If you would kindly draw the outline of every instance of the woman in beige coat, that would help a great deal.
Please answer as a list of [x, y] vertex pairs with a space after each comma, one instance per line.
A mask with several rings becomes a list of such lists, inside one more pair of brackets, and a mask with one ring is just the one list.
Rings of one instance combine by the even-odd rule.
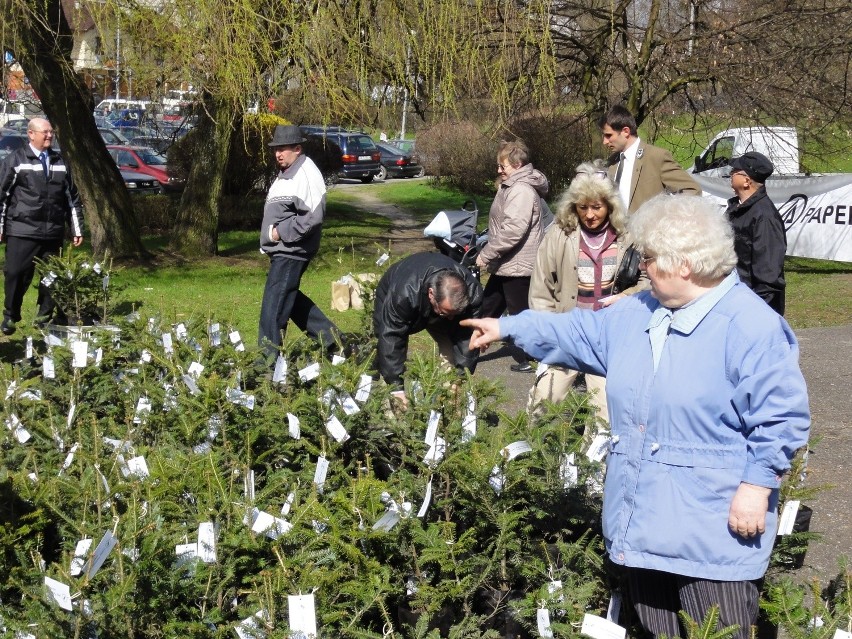
[[[615, 277], [629, 243], [625, 235], [626, 211], [614, 183], [607, 177], [606, 168], [602, 161], [583, 163], [577, 169], [577, 175], [557, 203], [554, 223], [545, 235], [537, 254], [529, 291], [529, 308], [559, 313], [581, 308], [585, 312], [594, 311], [611, 304], [621, 297], [647, 287], [644, 279], [635, 286], [622, 292], [614, 291]], [[539, 365], [535, 384], [530, 392], [530, 410], [534, 412], [543, 400], [558, 402], [565, 398], [578, 375], [577, 371], [554, 366]], [[607, 420], [607, 409], [604, 378], [586, 374], [587, 390], [592, 394], [591, 403], [600, 419]]]

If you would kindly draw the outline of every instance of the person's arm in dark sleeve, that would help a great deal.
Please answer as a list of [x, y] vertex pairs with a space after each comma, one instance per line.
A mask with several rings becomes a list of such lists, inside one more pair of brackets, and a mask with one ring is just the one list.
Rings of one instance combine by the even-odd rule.
[[775, 297], [784, 291], [785, 286], [784, 275], [784, 262], [786, 251], [786, 235], [782, 219], [776, 211], [769, 215], [762, 215], [756, 218], [753, 225], [752, 258], [752, 278], [751, 285], [754, 292], [771, 305]]
[[407, 354], [410, 323], [406, 321], [404, 311], [389, 299], [385, 299], [380, 309], [377, 309], [377, 321], [375, 325], [377, 341], [377, 352], [376, 361], [379, 374], [389, 386], [400, 389], [403, 385], [403, 379]]
[[5, 228], [7, 211], [11, 192], [17, 173], [14, 171], [12, 162], [14, 154], [11, 154], [0, 163], [0, 242], [4, 239], [6, 232]]

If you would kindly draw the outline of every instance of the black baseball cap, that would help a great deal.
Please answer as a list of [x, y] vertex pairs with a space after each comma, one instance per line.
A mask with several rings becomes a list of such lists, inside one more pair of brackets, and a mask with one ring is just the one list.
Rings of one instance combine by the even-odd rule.
[[757, 182], [763, 183], [771, 176], [774, 171], [774, 166], [770, 160], [761, 153], [752, 151], [730, 160], [729, 165], [733, 170], [742, 170], [752, 179]]

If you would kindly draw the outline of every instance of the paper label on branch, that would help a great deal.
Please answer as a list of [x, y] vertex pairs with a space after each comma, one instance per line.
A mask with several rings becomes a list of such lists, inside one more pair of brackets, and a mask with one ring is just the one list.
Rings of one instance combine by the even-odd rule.
[[244, 480], [244, 493], [247, 501], [254, 502], [255, 498], [255, 470], [247, 470]]
[[200, 559], [206, 564], [216, 563], [217, 559], [215, 525], [211, 522], [204, 522], [199, 525], [198, 533], [197, 552]]
[[438, 427], [441, 419], [441, 412], [434, 409], [430, 411], [430, 415], [427, 424], [427, 429], [424, 441], [427, 445], [432, 446], [437, 438]]
[[614, 623], [600, 617], [586, 613], [584, 616], [580, 632], [585, 635], [594, 639], [625, 639], [626, 635], [626, 629]]
[[306, 595], [288, 595], [289, 626], [291, 633], [291, 637], [300, 632], [309, 637], [318, 639], [314, 597], [313, 593]]
[[253, 410], [255, 406], [255, 396], [244, 392], [236, 388], [227, 388], [226, 393], [227, 399], [232, 403], [243, 406], [251, 410]]
[[152, 409], [152, 405], [150, 399], [146, 397], [140, 397], [138, 400], [133, 421], [136, 424], [140, 424], [150, 413]]
[[320, 363], [314, 363], [298, 371], [298, 375], [300, 380], [304, 382], [310, 381], [317, 378], [320, 374]]
[[576, 486], [578, 483], [578, 468], [575, 462], [575, 453], [572, 453], [563, 455], [559, 470], [559, 475], [563, 482], [563, 486], [567, 489]]
[[373, 530], [381, 530], [388, 533], [400, 520], [400, 513], [396, 510], [388, 510], [383, 515], [372, 527]]
[[71, 348], [73, 354], [72, 363], [72, 367], [77, 368], [83, 368], [87, 365], [88, 349], [88, 342], [84, 341], [76, 341], [72, 343]]
[[594, 438], [586, 454], [587, 458], [591, 461], [596, 462], [601, 462], [607, 455], [609, 448], [610, 438], [608, 434], [598, 433]]
[[377, 266], [381, 266], [385, 264], [389, 259], [390, 257], [388, 253], [384, 253], [377, 259], [376, 264]]
[[495, 464], [489, 477], [489, 484], [497, 495], [501, 493], [505, 483], [505, 477], [500, 466]]
[[329, 464], [328, 460], [325, 457], [321, 456], [317, 459], [317, 464], [313, 481], [320, 493], [323, 493], [323, 486], [326, 480]]
[[126, 477], [135, 476], [141, 478], [147, 478], [150, 474], [146, 462], [143, 456], [139, 456], [129, 459], [121, 470], [125, 478]]
[[351, 438], [338, 418], [334, 414], [327, 419], [325, 424], [326, 428], [329, 433], [338, 443], [342, 443]]
[[549, 610], [545, 608], [537, 609], [537, 623], [539, 636], [544, 639], [553, 639], [554, 635], [550, 625], [550, 621]]
[[547, 585], [548, 594], [552, 596], [557, 593], [559, 593], [558, 596], [554, 597], [554, 601], [561, 602], [564, 598], [564, 594], [560, 591], [562, 591], [563, 585], [561, 580], [551, 580]]
[[261, 610], [253, 615], [242, 620], [234, 629], [239, 639], [260, 639], [266, 635], [263, 629], [264, 624], [267, 618], [267, 614], [265, 610]]
[[320, 400], [325, 407], [330, 407], [336, 396], [336, 390], [329, 388], [321, 396]]
[[291, 438], [296, 439], [300, 439], [300, 421], [298, 417], [289, 412], [287, 413], [288, 425], [288, 431]]
[[332, 357], [331, 363], [333, 366], [337, 366], [341, 364], [346, 361], [345, 357], [343, 357], [337, 354], [333, 354]]
[[162, 335], [162, 342], [165, 354], [172, 354], [174, 351], [173, 341], [172, 336], [170, 332], [164, 332]]
[[186, 544], [179, 544], [175, 546], [175, 551], [177, 558], [177, 566], [181, 567], [196, 559], [198, 555], [198, 543], [188, 543]]
[[792, 533], [795, 523], [796, 516], [800, 507], [800, 500], [788, 500], [784, 505], [781, 515], [779, 519], [777, 535], [788, 535]]
[[235, 330], [229, 333], [229, 338], [231, 343], [235, 345], [235, 350], [239, 352], [245, 351], [245, 347], [242, 341], [239, 331]]
[[32, 359], [34, 354], [33, 343], [33, 339], [30, 335], [26, 338], [25, 353], [25, 359]]
[[361, 410], [351, 395], [344, 392], [337, 393], [337, 400], [346, 415], [352, 415], [357, 413]]
[[196, 379], [198, 379], [205, 368], [200, 362], [192, 362], [188, 368], [187, 373]]
[[514, 442], [501, 449], [501, 455], [508, 461], [510, 461], [522, 454], [533, 451], [531, 445], [526, 441], [523, 440]]
[[199, 395], [201, 391], [200, 390], [194, 378], [190, 374], [186, 374], [181, 377], [183, 381], [192, 395]]
[[362, 374], [360, 377], [355, 397], [357, 401], [363, 404], [368, 400], [371, 392], [372, 382], [373, 381], [371, 376], [367, 374]]
[[17, 388], [17, 382], [13, 380], [8, 385], [5, 397], [6, 400], [10, 399], [14, 394]]
[[58, 276], [52, 271], [50, 271], [41, 279], [41, 283], [46, 287], [50, 287], [54, 283]]
[[845, 631], [839, 628], [837, 628], [833, 636], [833, 639], [852, 639], [852, 632]]
[[64, 344], [64, 341], [59, 337], [50, 333], [48, 333], [45, 338], [45, 343], [48, 347], [61, 346]]
[[280, 513], [284, 516], [288, 515], [295, 498], [295, 492], [290, 492], [287, 497], [284, 504], [282, 506]]
[[432, 479], [431, 475], [429, 481], [427, 482], [425, 494], [423, 502], [417, 514], [417, 518], [422, 518], [426, 513], [430, 504], [432, 495]]
[[619, 620], [622, 604], [622, 597], [621, 592], [613, 589], [607, 611], [606, 619], [612, 623], [617, 624]]
[[140, 355], [140, 363], [149, 363], [152, 361], [152, 357], [151, 353], [147, 349], [143, 349]]
[[279, 354], [276, 360], [272, 378], [272, 381], [276, 383], [282, 383], [286, 382], [287, 368], [287, 361], [283, 355]]
[[72, 611], [73, 610], [69, 586], [65, 584], [50, 578], [51, 577], [44, 577], [44, 583], [47, 588], [51, 599], [61, 608], [68, 611]]
[[76, 442], [71, 448], [64, 461], [60, 469], [59, 474], [60, 474], [69, 468], [73, 462], [76, 451], [80, 448], [80, 443]]
[[26, 443], [32, 436], [26, 428], [22, 424], [16, 414], [12, 415], [6, 419], [7, 428], [11, 431], [19, 443]]
[[188, 334], [187, 329], [184, 323], [179, 323], [176, 327], [175, 331], [177, 339], [183, 342], [186, 342]]
[[434, 466], [443, 459], [446, 449], [446, 441], [439, 436], [436, 436], [434, 442], [430, 447], [425, 456], [423, 462], [430, 466]]
[[94, 358], [95, 360], [95, 364], [99, 366], [101, 364], [103, 357], [103, 348], [99, 347], [95, 350]]
[[475, 414], [468, 414], [463, 418], [462, 427], [462, 442], [466, 443], [471, 441], [475, 438], [477, 430], [477, 418]]
[[46, 355], [43, 359], [42, 363], [43, 377], [46, 379], [55, 379], [55, 368], [54, 361], [52, 357]]
[[20, 399], [23, 400], [37, 401], [41, 401], [43, 397], [41, 390], [37, 389], [29, 389], [24, 391], [20, 395]]
[[210, 342], [212, 346], [217, 346], [221, 345], [221, 338], [220, 323], [213, 323], [209, 326], [209, 330], [208, 330]]
[[110, 553], [118, 541], [113, 535], [111, 531], [107, 531], [102, 538], [95, 550], [84, 571], [87, 577], [92, 578], [100, 569]]
[[70, 576], [77, 576], [81, 574], [88, 553], [93, 543], [93, 539], [89, 538], [79, 540], [75, 546], [74, 555], [70, 563], [69, 572]]

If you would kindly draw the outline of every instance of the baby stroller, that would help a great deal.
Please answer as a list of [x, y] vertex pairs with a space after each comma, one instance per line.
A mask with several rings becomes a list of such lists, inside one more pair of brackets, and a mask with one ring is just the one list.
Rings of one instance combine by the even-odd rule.
[[467, 200], [460, 210], [440, 211], [424, 230], [424, 236], [432, 237], [435, 245], [441, 253], [450, 257], [479, 276], [479, 270], [476, 264], [476, 257], [487, 243], [488, 238], [487, 231], [477, 233], [478, 206], [474, 200]]

